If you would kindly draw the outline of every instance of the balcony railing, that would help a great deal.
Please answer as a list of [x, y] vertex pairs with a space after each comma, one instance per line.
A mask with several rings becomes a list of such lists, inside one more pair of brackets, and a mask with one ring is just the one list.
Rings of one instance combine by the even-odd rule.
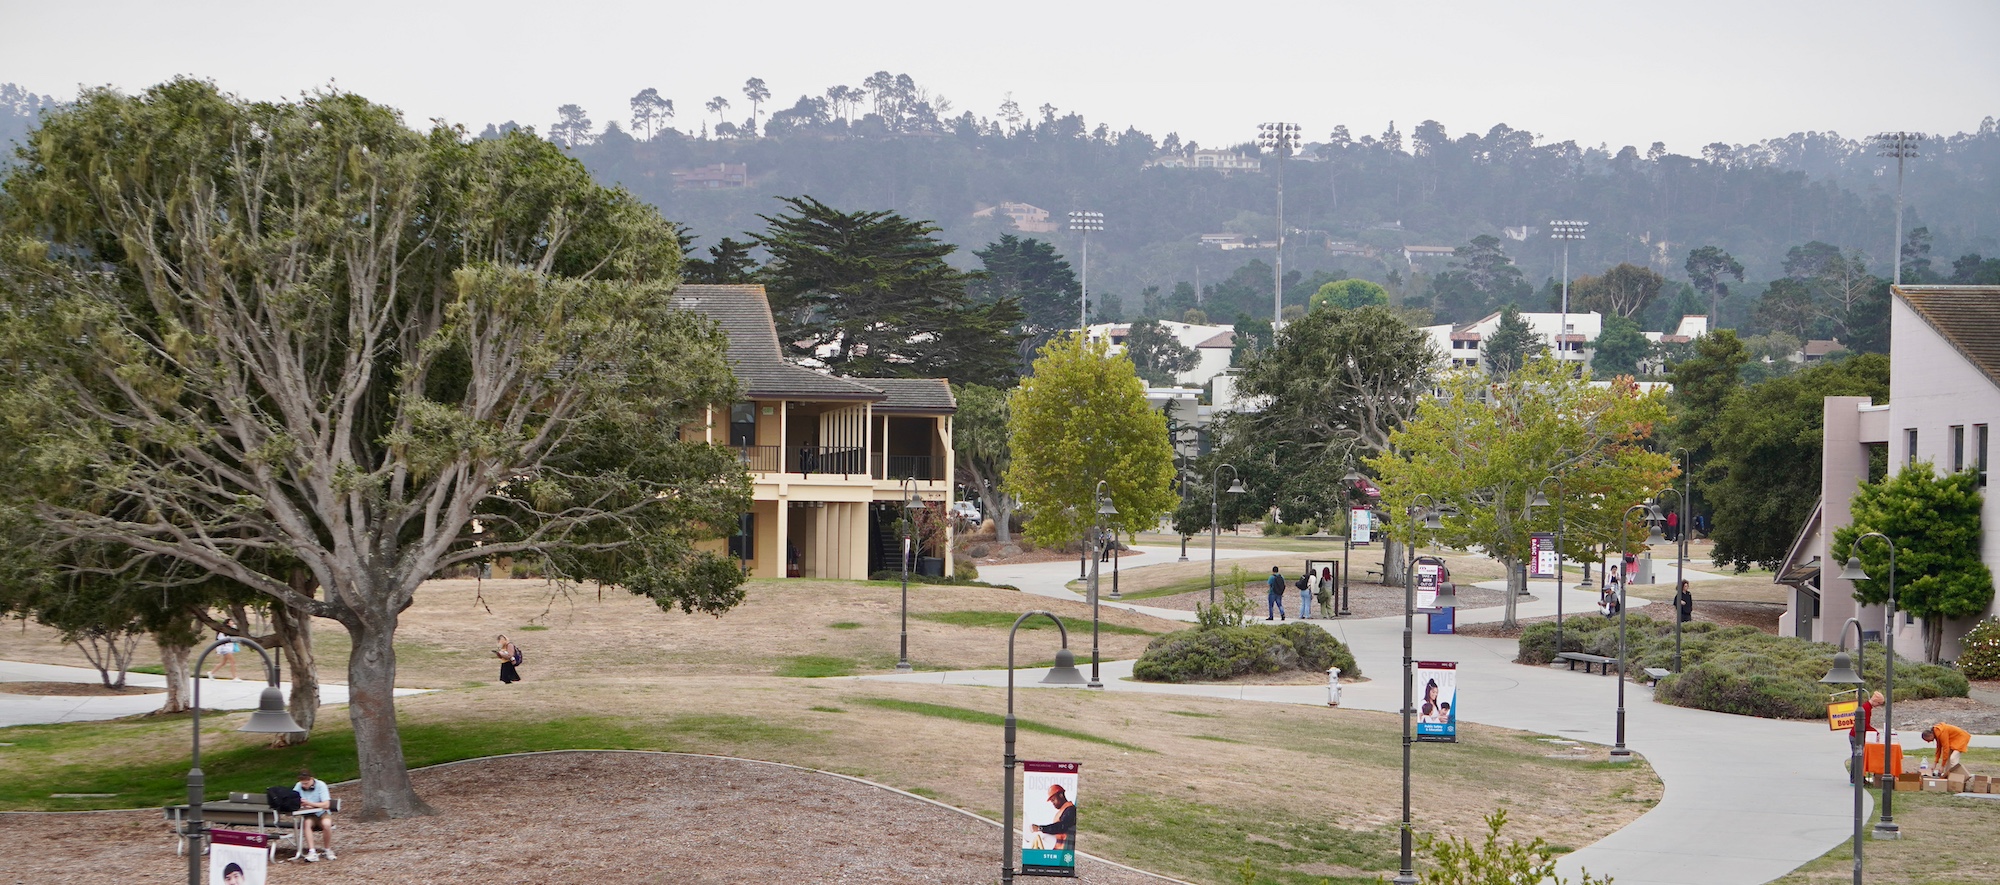
[[751, 473], [771, 473], [779, 471], [779, 446], [737, 446], [738, 451], [746, 458], [746, 470]]
[[787, 472], [806, 474], [833, 474], [852, 475], [864, 473], [864, 453], [860, 447], [799, 446], [790, 448], [785, 452]]
[[878, 453], [874, 456], [875, 478], [893, 480], [912, 478], [919, 480], [936, 480], [944, 478], [937, 474], [932, 456], [901, 456]]

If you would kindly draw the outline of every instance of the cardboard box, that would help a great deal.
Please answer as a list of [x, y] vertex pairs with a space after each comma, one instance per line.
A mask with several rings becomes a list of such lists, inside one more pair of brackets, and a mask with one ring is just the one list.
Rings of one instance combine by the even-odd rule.
[[1989, 776], [1983, 775], [1975, 775], [1970, 780], [1967, 789], [1968, 792], [1979, 794], [1990, 793], [1990, 780]]
[[1923, 784], [1920, 775], [1913, 773], [1896, 775], [1895, 791], [1917, 791], [1922, 789]]
[[1948, 792], [1948, 783], [1946, 780], [1937, 778], [1924, 778], [1921, 789], [1925, 792]]

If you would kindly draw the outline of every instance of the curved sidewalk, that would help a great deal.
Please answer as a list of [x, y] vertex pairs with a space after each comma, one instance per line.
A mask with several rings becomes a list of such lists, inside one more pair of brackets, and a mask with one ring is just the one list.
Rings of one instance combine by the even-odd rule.
[[[1595, 876], [1612, 875], [1620, 885], [1761, 885], [1841, 845], [1852, 831], [1851, 792], [1845, 773], [1847, 738], [1819, 723], [1759, 719], [1656, 704], [1645, 686], [1626, 684], [1627, 746], [1651, 763], [1664, 784], [1663, 801], [1627, 827], [1562, 858], [1558, 872], [1574, 881], [1583, 867]], [[1469, 721], [1609, 746], [1615, 742], [1616, 678], [1514, 664], [1515, 640], [1419, 633], [1414, 643], [1418, 660], [1456, 660], [1460, 718]], [[1315, 621], [1345, 642], [1374, 680], [1343, 686], [1342, 708], [1396, 713], [1401, 705], [1401, 617]], [[1324, 686], [1182, 686], [1131, 682], [1131, 661], [1103, 664], [1107, 689], [1324, 706]], [[989, 580], [1013, 584], [1032, 594], [1074, 600], [1079, 596], [1063, 585], [1074, 577], [1073, 563], [983, 568]], [[1004, 684], [1005, 670], [869, 678], [960, 684]], [[1551, 582], [1532, 582], [1541, 597], [1516, 607], [1522, 618], [1555, 613]], [[1564, 614], [1595, 618], [1596, 592], [1565, 590]], [[1189, 621], [1191, 613], [1099, 599], [1101, 605]], [[1500, 621], [1501, 608], [1461, 611], [1461, 623]], [[1168, 562], [1179, 555], [1174, 548], [1144, 548]], [[1269, 554], [1265, 551], [1221, 551], [1227, 558]], [[1419, 752], [1449, 752], [1451, 745], [1422, 745]], [[1035, 686], [1033, 676], [1016, 676], [1022, 686]], [[1400, 787], [1384, 783], [1385, 794]]]

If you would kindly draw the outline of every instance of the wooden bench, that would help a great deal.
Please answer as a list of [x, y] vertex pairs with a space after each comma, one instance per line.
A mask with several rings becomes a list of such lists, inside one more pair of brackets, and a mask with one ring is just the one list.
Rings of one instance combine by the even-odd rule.
[[1581, 663], [1585, 664], [1587, 673], [1591, 672], [1593, 667], [1598, 667], [1602, 675], [1607, 675], [1611, 672], [1611, 668], [1619, 663], [1617, 659], [1608, 657], [1578, 652], [1561, 652], [1556, 656], [1558, 660], [1567, 662], [1572, 672], [1576, 664]]
[[[275, 859], [281, 837], [292, 837], [296, 856], [303, 852], [303, 841], [296, 838], [298, 816], [277, 811], [270, 806], [262, 793], [231, 792], [227, 800], [208, 801], [202, 804], [202, 819], [205, 827], [251, 828], [272, 837], [269, 843], [270, 856]], [[187, 804], [164, 807], [164, 816], [174, 827], [177, 854], [184, 854], [186, 848]], [[342, 810], [342, 799], [332, 797], [329, 812], [338, 813]]]

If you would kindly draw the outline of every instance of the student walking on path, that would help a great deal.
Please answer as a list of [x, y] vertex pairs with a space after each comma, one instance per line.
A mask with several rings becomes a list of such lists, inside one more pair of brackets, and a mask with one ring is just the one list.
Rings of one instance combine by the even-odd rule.
[[1318, 592], [1320, 579], [1317, 572], [1309, 566], [1300, 581], [1301, 603], [1299, 610], [1302, 619], [1312, 619], [1313, 601]]
[[1284, 598], [1285, 582], [1278, 566], [1273, 566], [1268, 580], [1267, 603], [1267, 621], [1272, 620], [1274, 615], [1278, 620], [1285, 620], [1285, 603]]

